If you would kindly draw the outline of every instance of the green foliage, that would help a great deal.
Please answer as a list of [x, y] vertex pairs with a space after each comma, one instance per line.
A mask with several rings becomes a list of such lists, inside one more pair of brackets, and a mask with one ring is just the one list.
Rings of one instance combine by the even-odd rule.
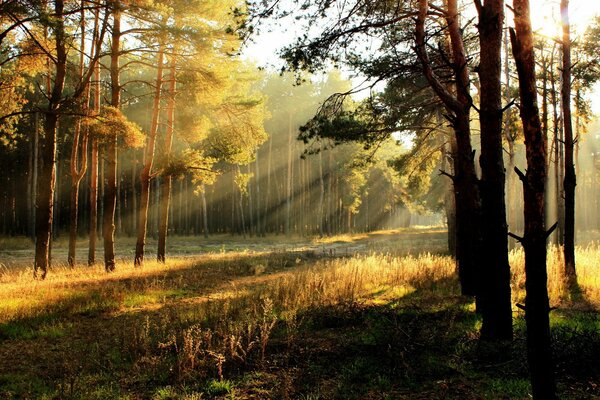
[[125, 147], [134, 148], [143, 146], [145, 136], [142, 132], [140, 127], [136, 123], [132, 122], [123, 114], [121, 110], [111, 106], [103, 106], [99, 115], [83, 119], [83, 125], [89, 129], [90, 135], [96, 139], [100, 143], [104, 143], [110, 140], [111, 136], [116, 134], [121, 145]]
[[210, 396], [217, 396], [231, 393], [234, 387], [233, 383], [228, 380], [215, 380], [213, 379], [208, 382], [204, 389], [206, 393]]

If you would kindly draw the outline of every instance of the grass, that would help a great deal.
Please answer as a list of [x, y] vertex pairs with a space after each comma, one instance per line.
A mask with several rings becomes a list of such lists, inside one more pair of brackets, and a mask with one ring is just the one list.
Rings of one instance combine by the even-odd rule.
[[[100, 266], [54, 267], [45, 281], [33, 280], [28, 265], [10, 268], [0, 276], [0, 398], [139, 399], [424, 399], [435, 398], [466, 399], [529, 398], [529, 389], [524, 344], [524, 323], [520, 311], [515, 310], [516, 341], [499, 349], [483, 349], [477, 339], [479, 322], [472, 302], [460, 296], [453, 262], [447, 255], [413, 251], [424, 248], [441, 249], [441, 232], [421, 230], [377, 233], [324, 240], [287, 239], [271, 245], [262, 237], [251, 250], [230, 238], [215, 252], [170, 258], [166, 266], [149, 260], [142, 269], [133, 269], [129, 260], [119, 261], [116, 273], [106, 274]], [[559, 308], [551, 314], [561, 398], [586, 399], [600, 395], [596, 379], [600, 371], [600, 319], [596, 311], [600, 305], [600, 273], [594, 266], [600, 254], [597, 244], [576, 249], [581, 295], [571, 299], [560, 287], [560, 254], [554, 249], [549, 252], [550, 301]], [[523, 253], [518, 250], [512, 252], [514, 302], [523, 301]], [[191, 253], [190, 238], [172, 244]], [[397, 248], [395, 253], [377, 250]]]

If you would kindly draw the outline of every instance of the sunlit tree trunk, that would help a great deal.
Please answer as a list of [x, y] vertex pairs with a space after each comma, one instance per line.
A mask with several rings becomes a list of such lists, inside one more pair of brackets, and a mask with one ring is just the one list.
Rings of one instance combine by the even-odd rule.
[[[248, 202], [248, 211], [249, 221], [248, 232], [251, 237], [253, 236], [255, 232], [254, 219], [254, 214], [252, 186], [250, 182], [248, 182], [247, 192]], [[247, 174], [251, 174], [251, 168], [250, 164], [247, 164], [246, 168], [247, 172]]]
[[209, 231], [208, 220], [207, 207], [206, 196], [205, 192], [206, 188], [205, 185], [202, 185], [201, 192], [202, 205], [203, 223], [204, 237], [207, 238], [209, 237]]
[[[449, 182], [444, 182], [445, 189], [444, 194], [444, 207], [448, 230], [448, 247], [449, 253], [456, 258], [457, 243], [456, 233], [456, 210], [455, 197], [453, 192], [452, 183], [448, 181]], [[442, 145], [441, 166], [441, 170], [449, 173], [453, 173], [451, 164], [447, 161], [454, 158], [456, 149], [454, 138], [449, 135], [448, 139], [449, 143]], [[438, 123], [442, 123], [440, 115]]]
[[323, 227], [324, 221], [324, 203], [325, 189], [323, 173], [323, 156], [322, 158], [323, 149], [322, 144], [320, 144], [319, 155], [319, 180], [320, 188], [319, 199], [318, 216], [319, 236], [322, 237], [324, 236], [324, 231]]
[[[168, 231], [168, 220], [172, 187], [172, 177], [169, 175], [164, 175], [161, 181], [160, 208], [161, 206], [160, 220], [158, 234], [157, 260], [164, 263], [166, 259], [166, 243]], [[169, 83], [166, 116], [167, 120], [164, 149], [163, 150], [167, 160], [170, 160], [174, 132], [174, 128], [176, 85], [176, 57], [174, 53], [171, 57], [169, 68]]]
[[292, 126], [292, 115], [290, 112], [288, 120], [288, 141], [287, 164], [286, 197], [286, 213], [285, 232], [286, 236], [290, 236], [291, 222], [292, 195], [292, 179], [293, 173], [292, 150], [293, 139]]
[[[104, 258], [105, 270], [108, 272], [114, 271], [115, 267], [114, 239], [115, 227], [116, 192], [117, 178], [117, 134], [113, 133], [107, 140], [105, 157], [106, 161], [105, 172], [105, 182], [103, 208], [103, 223], [102, 227], [104, 243]], [[112, 3], [113, 22], [111, 39], [110, 66], [111, 90], [111, 100], [110, 105], [116, 108], [120, 108], [120, 90], [121, 90], [119, 78], [120, 72], [119, 64], [121, 32], [121, 3], [117, 0]]]
[[55, 69], [53, 82], [48, 101], [48, 106], [44, 113], [44, 134], [40, 142], [40, 159], [41, 163], [37, 183], [36, 208], [36, 238], [34, 272], [34, 277], [39, 276], [42, 280], [46, 276], [50, 261], [49, 261], [53, 218], [53, 203], [56, 173], [55, 168], [57, 134], [60, 103], [62, 99], [67, 67], [66, 39], [64, 25], [64, 0], [54, 0], [54, 10], [55, 17], [53, 26], [55, 50]]
[[571, 45], [569, 15], [569, 0], [561, 0], [562, 31], [563, 29], [562, 44], [562, 88], [561, 92], [563, 116], [565, 163], [564, 189], [565, 197], [565, 230], [564, 253], [565, 268], [564, 272], [567, 282], [572, 285], [576, 282], [575, 255], [574, 245], [575, 227], [575, 198], [576, 178], [574, 162], [574, 143], [571, 112]]
[[[80, 183], [86, 172], [87, 167], [88, 141], [89, 136], [86, 129], [82, 134], [81, 118], [77, 118], [75, 123], [72, 147], [70, 161], [71, 187], [70, 199], [69, 238], [68, 261], [69, 266], [73, 267], [75, 263], [78, 220], [78, 211], [79, 191]], [[80, 25], [81, 35], [80, 40], [79, 79], [83, 78], [85, 58], [85, 45], [86, 41], [85, 30], [85, 0], [81, 1], [81, 20]], [[88, 84], [85, 89], [84, 94], [81, 100], [81, 108], [83, 113], [87, 112], [90, 94], [90, 85]], [[95, 32], [98, 28], [98, 20], [96, 17], [95, 26]], [[79, 166], [79, 157], [81, 153], [81, 163]]]
[[332, 236], [332, 186], [332, 150], [329, 150], [328, 153], [327, 182], [327, 196], [326, 213], [325, 217], [327, 230], [326, 231], [328, 236]]
[[[269, 139], [268, 161], [267, 164], [267, 178], [266, 191], [264, 211], [263, 220], [263, 229], [267, 230], [267, 224], [269, 221], [270, 207], [272, 207], [271, 200], [271, 187], [272, 165], [272, 152], [273, 138], [272, 135]], [[279, 212], [276, 209], [275, 212]]]
[[32, 204], [29, 216], [30, 225], [28, 231], [31, 238], [35, 241], [35, 229], [36, 213], [35, 200], [37, 196], [37, 185], [39, 165], [38, 167], [39, 156], [38, 152], [39, 146], [39, 113], [36, 111], [34, 119], [34, 126], [32, 147], [31, 180], [31, 196], [30, 201]]
[[256, 232], [257, 236], [265, 236], [264, 227], [260, 213], [261, 209], [261, 204], [260, 179], [259, 158], [257, 150], [254, 166], [255, 166], [255, 201], [256, 207], [255, 205], [256, 219]]
[[[508, 229], [516, 229], [515, 188], [516, 183], [511, 172], [515, 165], [515, 140], [511, 132], [511, 122], [510, 118], [512, 114], [512, 107], [506, 111], [506, 117], [504, 123], [503, 133], [508, 147], [508, 164], [506, 168], [509, 172], [506, 178], [507, 213], [508, 225]], [[511, 101], [510, 87], [511, 79], [509, 60], [509, 38], [508, 29], [506, 29], [504, 39], [505, 56], [504, 63], [505, 93], [505, 101]], [[515, 245], [515, 238], [509, 237], [509, 249], [513, 249]]]
[[529, 4], [529, 0], [513, 0], [515, 16], [515, 28], [511, 33], [511, 40], [519, 78], [519, 89], [521, 104], [521, 116], [525, 140], [527, 164], [526, 174], [518, 173], [523, 182], [525, 231], [522, 241], [525, 252], [526, 291], [525, 310], [525, 317], [527, 329], [527, 349], [533, 396], [534, 399], [556, 399], [554, 374], [551, 353], [551, 344], [549, 320], [549, 303], [547, 287], [546, 254], [546, 244], [548, 233], [545, 227], [545, 209], [544, 194], [547, 175], [546, 163], [547, 153], [547, 139], [542, 132], [537, 103], [537, 96], [534, 55]]
[[150, 200], [150, 184], [154, 159], [156, 140], [158, 129], [163, 78], [164, 50], [164, 38], [161, 38], [159, 50], [157, 57], [157, 73], [156, 77], [150, 130], [148, 136], [145, 153], [144, 165], [140, 173], [141, 194], [140, 197], [138, 229], [134, 262], [135, 266], [143, 266], [148, 220], [148, 211]]
[[555, 190], [556, 209], [558, 225], [557, 224], [556, 245], [564, 245], [564, 226], [565, 222], [563, 185], [560, 184], [563, 180], [563, 142], [561, 124], [561, 120], [558, 112], [559, 108], [556, 85], [556, 77], [554, 73], [554, 51], [553, 49], [550, 68], [551, 101], [553, 110], [553, 138], [554, 160]]

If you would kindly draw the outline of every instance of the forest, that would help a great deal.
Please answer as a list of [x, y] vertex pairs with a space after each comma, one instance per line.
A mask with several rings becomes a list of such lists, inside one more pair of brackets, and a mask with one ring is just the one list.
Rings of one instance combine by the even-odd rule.
[[580, 0], [8, 0], [0, 2], [0, 398], [13, 399], [544, 399], [594, 399], [600, 397], [600, 121], [597, 117], [600, 74], [600, 7]]

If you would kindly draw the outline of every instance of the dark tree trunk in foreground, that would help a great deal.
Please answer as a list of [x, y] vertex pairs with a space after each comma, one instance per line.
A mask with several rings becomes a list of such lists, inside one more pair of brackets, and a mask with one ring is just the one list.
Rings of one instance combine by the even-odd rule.
[[141, 192], [140, 197], [138, 228], [134, 264], [136, 266], [142, 266], [144, 259], [145, 243], [147, 234], [148, 216], [148, 211], [150, 200], [150, 183], [154, 158], [160, 111], [160, 106], [163, 78], [164, 39], [161, 39], [160, 47], [157, 59], [157, 71], [153, 101], [151, 125], [145, 152], [144, 164], [140, 173]]
[[[161, 181], [160, 207], [161, 207], [159, 228], [158, 233], [158, 237], [157, 260], [164, 263], [166, 259], [166, 243], [168, 231], [168, 220], [172, 186], [172, 177], [166, 174]], [[167, 108], [167, 120], [165, 140], [164, 151], [167, 160], [169, 160], [171, 153], [174, 131], [176, 75], [176, 59], [174, 54], [170, 62], [169, 70], [170, 77], [168, 93]]]
[[63, 16], [64, 4], [62, 0], [54, 0], [54, 11], [56, 16], [54, 24], [55, 46], [55, 71], [52, 89], [49, 96], [48, 108], [45, 112], [43, 136], [40, 141], [40, 165], [37, 183], [36, 210], [36, 222], [35, 226], [36, 238], [34, 270], [34, 277], [45, 278], [50, 262], [50, 252], [53, 216], [53, 204], [56, 170], [55, 170], [57, 134], [59, 118], [59, 107], [62, 99], [67, 67], [67, 57]]
[[481, 154], [480, 161], [482, 176], [480, 185], [482, 205], [482, 228], [484, 263], [480, 263], [480, 296], [483, 320], [481, 335], [484, 339], [512, 340], [512, 318], [510, 276], [510, 269], [508, 259], [508, 241], [506, 219], [505, 190], [505, 172], [503, 158], [502, 135], [502, 122], [501, 61], [502, 36], [504, 0], [485, 0], [482, 7], [478, 1], [480, 44], [480, 99]]
[[565, 269], [564, 273], [567, 282], [571, 285], [576, 284], [575, 253], [574, 245], [575, 227], [575, 198], [576, 176], [574, 162], [574, 142], [571, 112], [571, 45], [569, 17], [569, 0], [561, 0], [561, 9], [563, 36], [562, 39], [562, 89], [561, 94], [563, 111], [565, 172], [564, 183], [565, 212], [564, 251]]
[[[112, 272], [115, 268], [114, 237], [115, 227], [115, 217], [117, 186], [117, 134], [114, 132], [108, 140], [106, 147], [106, 163], [105, 176], [106, 182], [104, 190], [103, 219], [104, 258], [105, 268], [106, 272]], [[120, 3], [116, 1], [112, 4], [113, 8], [113, 20], [111, 44], [111, 60], [110, 67], [111, 89], [111, 106], [117, 108], [120, 106], [120, 100], [119, 63], [121, 31], [120, 32], [121, 16]]]
[[453, 179], [456, 208], [457, 234], [457, 261], [462, 294], [473, 296], [477, 294], [477, 269], [479, 265], [481, 246], [481, 205], [477, 179], [474, 163], [474, 155], [470, 139], [470, 119], [471, 97], [469, 91], [470, 84], [466, 56], [460, 26], [458, 19], [459, 15], [456, 0], [447, 0], [448, 9], [447, 14], [448, 32], [451, 42], [452, 62], [455, 66], [456, 90], [456, 96], [449, 92], [432, 70], [426, 48], [425, 31], [425, 21], [428, 11], [428, 0], [420, 0], [418, 16], [416, 22], [416, 51], [422, 65], [424, 74], [430, 85], [451, 115], [450, 120], [456, 139], [456, 157], [454, 157], [454, 174]]
[[527, 330], [527, 349], [533, 395], [533, 399], [556, 399], [554, 374], [551, 353], [551, 344], [549, 320], [549, 303], [547, 287], [546, 254], [546, 243], [548, 235], [545, 226], [545, 207], [544, 196], [547, 173], [547, 139], [542, 132], [538, 109], [532, 32], [528, 0], [513, 0], [513, 6], [515, 13], [515, 30], [511, 31], [511, 38], [519, 79], [519, 89], [521, 105], [521, 116], [525, 140], [527, 164], [526, 175], [517, 170], [523, 183], [525, 231], [522, 241], [525, 252], [526, 287], [525, 314]]

